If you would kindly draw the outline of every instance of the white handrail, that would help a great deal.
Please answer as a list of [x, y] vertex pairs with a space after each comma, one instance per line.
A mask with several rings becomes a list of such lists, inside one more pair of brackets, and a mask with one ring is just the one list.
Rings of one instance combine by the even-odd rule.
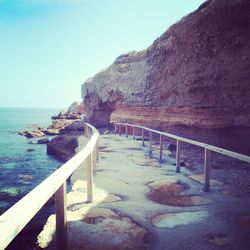
[[87, 157], [91, 155], [96, 146], [99, 137], [99, 133], [94, 127], [89, 124], [84, 125], [92, 130], [92, 134], [91, 138], [85, 147], [46, 179], [40, 184], [19, 201], [15, 204], [3, 214], [0, 217], [0, 250], [4, 249], [27, 224], [42, 207], [49, 199], [53, 194], [57, 192], [70, 176], [87, 158]]
[[231, 157], [245, 162], [250, 163], [250, 156], [248, 156], [235, 152], [221, 148], [208, 144], [200, 142], [190, 139], [185, 138], [180, 136], [174, 135], [169, 133], [156, 130], [152, 129], [142, 126], [134, 125], [126, 123], [115, 123], [113, 124], [118, 125], [120, 124], [126, 126], [126, 125], [129, 126], [136, 128], [143, 129], [147, 131], [150, 131], [154, 133], [168, 137], [174, 139], [191, 144], [201, 147], [206, 148], [210, 150], [221, 154], [226, 155]]
[[[118, 132], [121, 136], [122, 132], [122, 126], [125, 126], [125, 130], [126, 138], [128, 135], [128, 127], [132, 127], [132, 135], [135, 140], [135, 128], [140, 129], [142, 138], [142, 146], [146, 145], [145, 144], [145, 131], [149, 131], [149, 154], [152, 154], [152, 133], [160, 135], [160, 148], [159, 161], [162, 162], [163, 140], [163, 136], [171, 138], [176, 140], [177, 145], [176, 152], [176, 172], [180, 174], [180, 162], [181, 142], [183, 142], [198, 146], [204, 148], [204, 191], [210, 191], [210, 181], [211, 159], [211, 151], [215, 152], [237, 159], [245, 162], [250, 163], [250, 156], [245, 155], [228, 150], [211, 145], [193, 140], [182, 137], [168, 133], [152, 129], [142, 126], [135, 125], [127, 123], [113, 123], [115, 128], [115, 133]], [[117, 128], [118, 125], [118, 130]]]

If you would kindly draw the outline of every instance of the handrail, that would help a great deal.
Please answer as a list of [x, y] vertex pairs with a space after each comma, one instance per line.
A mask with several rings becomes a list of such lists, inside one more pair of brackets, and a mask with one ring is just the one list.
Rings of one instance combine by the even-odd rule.
[[85, 136], [87, 131], [89, 137], [91, 129], [91, 137], [86, 146], [78, 153], [47, 178], [13, 206], [0, 216], [0, 248], [1, 250], [8, 246], [9, 244], [15, 237], [28, 223], [34, 216], [51, 197], [56, 192], [56, 236], [61, 239], [57, 241], [57, 249], [59, 250], [67, 249], [66, 224], [66, 203], [65, 199], [66, 187], [66, 181], [75, 170], [87, 159], [87, 185], [88, 201], [92, 203], [92, 189], [93, 167], [94, 158], [97, 154], [96, 152], [98, 143], [99, 133], [92, 125], [85, 123]]
[[245, 162], [250, 163], [250, 156], [245, 155], [225, 149], [221, 148], [208, 144], [189, 139], [183, 137], [168, 133], [152, 129], [142, 126], [135, 125], [127, 123], [114, 123], [115, 133], [118, 132], [122, 135], [122, 126], [125, 126], [126, 136], [128, 136], [128, 127], [132, 127], [132, 131], [133, 139], [135, 138], [135, 128], [141, 129], [142, 145], [144, 146], [145, 135], [145, 131], [149, 131], [149, 140], [150, 146], [149, 153], [152, 154], [152, 133], [159, 134], [160, 136], [160, 153], [159, 158], [161, 163], [162, 159], [162, 155], [163, 145], [162, 147], [163, 140], [163, 136], [171, 138], [176, 140], [177, 144], [176, 161], [176, 172], [180, 172], [180, 160], [181, 142], [187, 143], [201, 147], [205, 149], [204, 154], [205, 152], [204, 171], [204, 191], [210, 191], [210, 179], [211, 157], [211, 151], [225, 155]]

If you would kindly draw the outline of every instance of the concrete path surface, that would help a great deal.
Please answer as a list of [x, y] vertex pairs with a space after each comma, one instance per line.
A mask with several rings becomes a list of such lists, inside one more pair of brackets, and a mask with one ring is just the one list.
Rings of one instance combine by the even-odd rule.
[[[189, 170], [182, 168], [179, 174], [175, 173], [175, 159], [171, 157], [168, 151], [164, 152], [164, 163], [158, 164], [158, 151], [156, 146], [150, 158], [148, 151], [148, 146], [142, 148], [141, 141], [134, 140], [117, 135], [101, 135], [100, 140], [100, 158], [97, 164], [94, 179], [94, 202], [90, 204], [86, 203], [86, 182], [84, 176], [84, 167], [80, 168], [72, 177], [72, 191], [67, 195], [68, 241], [69, 249], [183, 249], [229, 249], [246, 250], [250, 249], [250, 198], [247, 194], [241, 193], [219, 182], [212, 182], [211, 193], [204, 193], [202, 185], [199, 181], [199, 176], [194, 176]], [[40, 248], [54, 249], [55, 215], [51, 215], [38, 238]]]

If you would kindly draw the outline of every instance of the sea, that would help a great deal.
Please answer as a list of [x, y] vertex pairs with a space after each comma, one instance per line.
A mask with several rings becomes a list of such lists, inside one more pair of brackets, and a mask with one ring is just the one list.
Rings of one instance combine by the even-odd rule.
[[[0, 215], [2, 214], [14, 204], [23, 197], [59, 167], [63, 164], [46, 153], [46, 145], [37, 143], [38, 138], [27, 138], [18, 134], [19, 131], [30, 130], [36, 125], [43, 126], [48, 126], [51, 122], [51, 116], [59, 113], [59, 109], [25, 108], [0, 108]], [[8, 250], [27, 250], [36, 249], [36, 236], [49, 215], [54, 212], [54, 202], [50, 200], [39, 213], [29, 224], [7, 249]], [[25, 211], [20, 211], [20, 213], [25, 213]]]

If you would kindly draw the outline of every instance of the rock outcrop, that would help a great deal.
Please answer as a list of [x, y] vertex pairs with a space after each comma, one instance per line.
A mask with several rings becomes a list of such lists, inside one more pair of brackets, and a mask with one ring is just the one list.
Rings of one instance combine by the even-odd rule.
[[73, 102], [69, 107], [67, 110], [67, 113], [72, 113], [81, 114], [85, 112], [85, 109], [83, 103], [77, 102]]
[[60, 135], [57, 136], [50, 141], [50, 142], [46, 143], [47, 149], [47, 153], [48, 155], [52, 155], [57, 159], [60, 161], [65, 162], [75, 155], [75, 150], [78, 146], [78, 140], [80, 136], [83, 136], [84, 130], [84, 121], [75, 121], [61, 130], [60, 131]]
[[[84, 121], [79, 119], [73, 120], [68, 120], [62, 119], [63, 122], [67, 121], [71, 121], [67, 126], [63, 126], [63, 127], [59, 126], [59, 133], [61, 133], [50, 141], [50, 142], [46, 143], [47, 147], [47, 154], [52, 155], [59, 160], [63, 162], [65, 162], [75, 155], [75, 150], [78, 146], [78, 137], [83, 136], [84, 130]], [[54, 120], [52, 123], [57, 122], [62, 120]]]
[[[84, 129], [84, 119], [83, 121], [82, 116], [85, 112], [83, 103], [73, 102], [66, 112], [62, 111], [59, 114], [52, 116], [52, 123], [47, 127], [42, 127], [38, 125], [33, 126], [32, 130], [28, 131], [19, 132], [19, 134], [24, 136], [28, 138], [39, 137], [44, 137], [37, 140], [37, 144], [46, 144], [47, 148], [47, 154], [53, 156], [60, 161], [65, 162], [69, 160], [75, 154], [75, 150], [78, 145], [78, 138], [83, 135]], [[50, 140], [45, 136], [57, 136]]]
[[59, 114], [57, 115], [52, 116], [52, 119], [55, 120], [61, 119], [65, 120], [70, 120], [81, 119], [81, 115], [85, 113], [85, 107], [83, 103], [75, 102], [73, 102], [69, 107], [66, 112], [64, 111], [59, 112]]
[[59, 135], [52, 139], [50, 143], [49, 141], [47, 144], [47, 153], [48, 155], [52, 155], [57, 159], [60, 161], [65, 162], [69, 160], [75, 153], [75, 149], [77, 148], [78, 144], [78, 143], [77, 139], [79, 135]]
[[60, 161], [65, 162], [75, 155], [75, 150], [78, 146], [78, 140], [81, 135], [83, 135], [84, 129], [84, 122], [81, 118], [81, 116], [84, 112], [83, 103], [73, 102], [66, 112], [61, 112], [56, 116], [51, 117], [53, 120], [51, 125], [47, 128], [46, 132], [52, 134], [58, 133], [59, 135], [54, 138], [49, 142], [45, 144], [47, 144], [47, 154], [52, 155]]
[[46, 135], [52, 136], [57, 135], [61, 135], [70, 131], [71, 130], [77, 130], [76, 128], [77, 126], [79, 131], [82, 131], [83, 129], [82, 115], [84, 114], [84, 107], [83, 103], [73, 102], [68, 109], [67, 112], [62, 111], [58, 113], [58, 114], [51, 117], [52, 119], [52, 123], [47, 127], [42, 127], [34, 124], [32, 130], [28, 131], [29, 130], [19, 132], [19, 134], [24, 136], [28, 138], [39, 137], [43, 137]]
[[115, 121], [128, 122], [164, 129], [174, 125], [182, 125], [203, 128], [219, 128], [235, 126], [250, 126], [250, 69], [250, 2], [246, 0], [209, 0], [202, 5], [194, 12], [188, 15], [171, 27], [146, 50], [139, 52], [133, 52], [119, 56], [112, 65], [86, 81], [82, 86], [82, 98], [87, 110], [87, 120], [97, 126], [106, 126]]
[[38, 128], [34, 129], [30, 131], [27, 130], [18, 132], [19, 135], [24, 136], [27, 138], [41, 137], [45, 136], [44, 129], [42, 128]]

